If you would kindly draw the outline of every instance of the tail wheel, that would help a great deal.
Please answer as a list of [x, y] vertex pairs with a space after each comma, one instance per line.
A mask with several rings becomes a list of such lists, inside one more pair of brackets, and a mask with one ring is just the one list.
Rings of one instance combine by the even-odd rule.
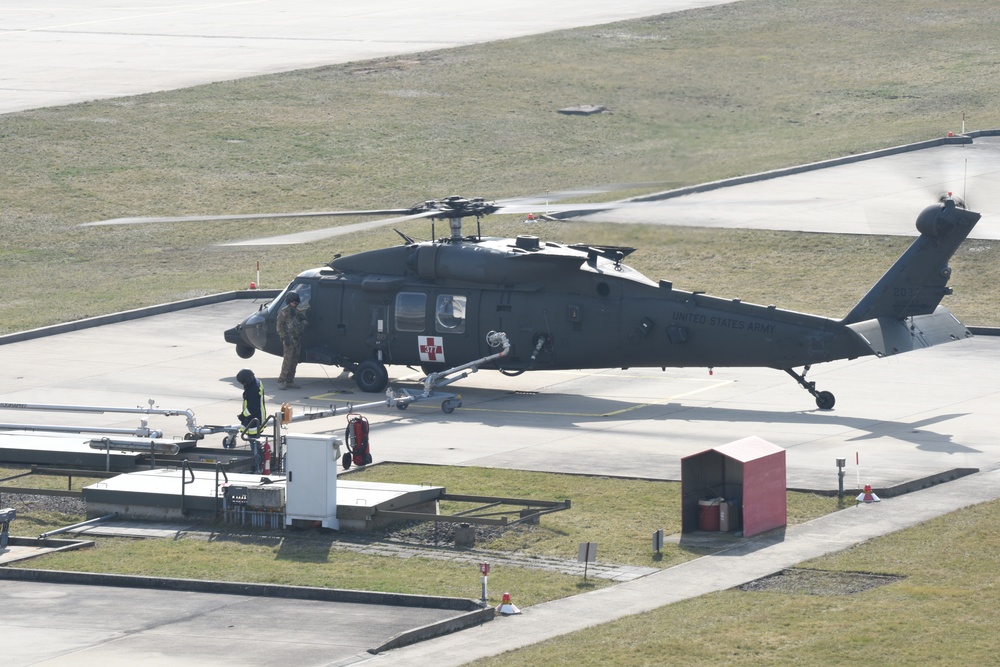
[[820, 391], [816, 396], [816, 403], [818, 408], [822, 410], [829, 410], [833, 408], [835, 404], [835, 397], [830, 391]]

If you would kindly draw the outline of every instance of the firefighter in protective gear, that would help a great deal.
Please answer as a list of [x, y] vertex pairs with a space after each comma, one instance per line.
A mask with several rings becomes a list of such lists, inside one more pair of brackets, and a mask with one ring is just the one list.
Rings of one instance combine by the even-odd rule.
[[300, 307], [300, 297], [296, 292], [292, 291], [286, 295], [286, 304], [279, 312], [276, 322], [277, 332], [283, 344], [283, 363], [278, 379], [279, 389], [299, 388], [294, 382], [296, 370], [302, 350], [301, 338], [308, 325], [306, 310]]
[[243, 427], [240, 431], [252, 439], [256, 439], [262, 431], [267, 417], [263, 384], [257, 379], [252, 371], [248, 369], [243, 369], [237, 374], [236, 379], [243, 387], [243, 408], [238, 417]]

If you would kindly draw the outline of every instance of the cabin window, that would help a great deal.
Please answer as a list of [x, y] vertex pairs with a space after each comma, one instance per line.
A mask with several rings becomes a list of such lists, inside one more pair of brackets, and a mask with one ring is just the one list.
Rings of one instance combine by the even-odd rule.
[[425, 331], [426, 311], [426, 295], [422, 293], [412, 293], [402, 292], [396, 295], [395, 306], [395, 329], [399, 331], [420, 332]]
[[467, 300], [466, 296], [450, 295], [438, 295], [435, 310], [436, 332], [441, 333], [464, 333], [465, 329]]

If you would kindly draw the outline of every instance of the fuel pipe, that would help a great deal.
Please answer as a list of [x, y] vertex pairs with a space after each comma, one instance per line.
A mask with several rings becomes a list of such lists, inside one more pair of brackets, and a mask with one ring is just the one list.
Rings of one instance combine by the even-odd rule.
[[[170, 416], [185, 416], [189, 433], [198, 433], [206, 430], [198, 427], [193, 411], [189, 409], [155, 408], [155, 399], [148, 399], [149, 407], [133, 407], [96, 406], [61, 404], [47, 404], [0, 402], [0, 409], [35, 411], [75, 412], [100, 414], [109, 413], [144, 414]], [[85, 432], [134, 435], [138, 437], [162, 437], [162, 432], [150, 430], [146, 425], [146, 421], [142, 419], [140, 428], [131, 431], [124, 429], [101, 429], [85, 427], [64, 427], [24, 424], [0, 424], [0, 429], [76, 432]]]
[[39, 535], [39, 540], [44, 540], [51, 536], [101, 522], [115, 518], [118, 516], [118, 512], [114, 512], [114, 513], [68, 526], [43, 533]]
[[538, 356], [544, 347], [551, 341], [551, 336], [544, 334], [540, 334], [536, 343], [536, 345], [530, 357], [530, 361], [529, 366], [533, 366]]

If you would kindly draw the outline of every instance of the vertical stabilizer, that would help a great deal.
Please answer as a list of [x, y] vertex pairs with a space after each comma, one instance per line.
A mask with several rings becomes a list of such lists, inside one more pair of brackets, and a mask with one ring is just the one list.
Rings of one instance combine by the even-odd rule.
[[847, 324], [885, 318], [898, 320], [934, 313], [944, 296], [952, 292], [947, 286], [951, 273], [948, 261], [980, 219], [980, 214], [966, 209], [949, 197], [921, 212], [915, 223], [920, 235], [913, 243], [842, 321]]

